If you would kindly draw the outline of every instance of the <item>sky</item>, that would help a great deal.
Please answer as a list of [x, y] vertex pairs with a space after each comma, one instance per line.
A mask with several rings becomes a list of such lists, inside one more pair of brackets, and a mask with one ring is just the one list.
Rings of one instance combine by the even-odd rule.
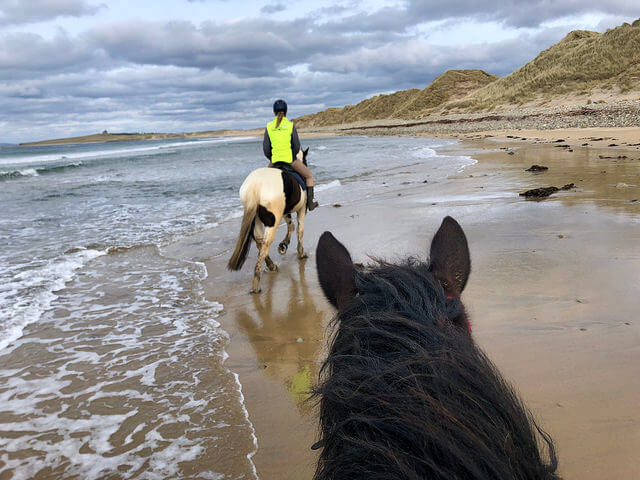
[[278, 0], [0, 0], [0, 143], [13, 143], [90, 134], [100, 132], [183, 132], [264, 126], [272, 118], [272, 103], [282, 97], [289, 105], [288, 118], [359, 102], [377, 94], [424, 87], [447, 70], [478, 68], [499, 76], [508, 75], [575, 29], [601, 31], [640, 18], [640, 0], [500, 0], [492, 3], [478, 0], [425, 1], [363, 0], [296, 1]]

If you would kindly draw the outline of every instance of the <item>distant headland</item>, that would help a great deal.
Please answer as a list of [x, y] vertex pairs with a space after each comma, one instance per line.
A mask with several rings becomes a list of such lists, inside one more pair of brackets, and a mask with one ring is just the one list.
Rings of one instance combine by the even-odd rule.
[[36, 146], [55, 145], [112, 142], [173, 139], [220, 137], [246, 135], [258, 135], [262, 133], [262, 129], [246, 130], [227, 130], [216, 130], [187, 133], [141, 133], [137, 132], [131, 133], [111, 133], [106, 130], [100, 133], [74, 137], [20, 143], [19, 146]]

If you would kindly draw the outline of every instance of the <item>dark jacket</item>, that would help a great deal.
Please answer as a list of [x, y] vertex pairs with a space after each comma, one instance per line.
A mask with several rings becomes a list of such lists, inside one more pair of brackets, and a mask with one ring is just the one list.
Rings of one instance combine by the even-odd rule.
[[[294, 124], [292, 133], [291, 144], [293, 156], [293, 161], [295, 161], [297, 154], [301, 147], [300, 142], [297, 131]], [[271, 161], [272, 155], [272, 150], [270, 138], [268, 134], [266, 127], [265, 129], [263, 141], [263, 151], [265, 156]]]

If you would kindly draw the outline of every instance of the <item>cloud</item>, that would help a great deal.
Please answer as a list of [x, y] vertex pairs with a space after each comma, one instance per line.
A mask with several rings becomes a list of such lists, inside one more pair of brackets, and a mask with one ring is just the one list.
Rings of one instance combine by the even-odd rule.
[[[327, 107], [354, 104], [373, 94], [425, 86], [448, 68], [484, 68], [493, 73], [508, 73], [537, 53], [543, 44], [525, 37], [509, 42], [442, 48], [414, 39], [400, 39], [393, 43], [362, 47], [355, 43], [342, 53], [338, 50], [328, 50], [329, 54], [311, 53], [319, 40], [307, 38], [309, 63], [286, 73], [270, 67], [246, 76], [244, 68], [237, 69], [236, 59], [220, 54], [218, 65], [212, 67], [209, 60], [200, 63], [200, 54], [192, 54], [192, 61], [160, 64], [149, 62], [162, 53], [133, 46], [129, 56], [112, 45], [108, 48], [94, 49], [96, 38], [89, 34], [73, 39], [60, 37], [49, 42], [35, 38], [25, 38], [11, 48], [33, 48], [21, 64], [23, 80], [12, 79], [2, 71], [0, 79], [0, 123], [8, 124], [19, 140], [59, 136], [89, 133], [105, 130], [152, 131], [186, 131], [222, 128], [260, 127], [271, 114], [270, 108], [275, 98], [287, 98], [292, 117], [321, 110]], [[173, 45], [175, 56], [195, 45], [207, 45], [196, 29], [188, 28], [196, 37], [186, 36], [186, 44]], [[46, 55], [51, 59], [36, 66], [43, 73], [27, 75], [28, 59]], [[52, 55], [57, 48], [65, 51], [66, 55]], [[141, 37], [150, 40], [143, 29], [138, 29]], [[148, 49], [152, 43], [143, 42]]]
[[283, 4], [277, 3], [279, 4], [274, 4], [266, 5], [259, 10], [263, 13], [268, 14], [270, 14], [280, 12], [286, 10], [286, 6]]
[[505, 26], [518, 28], [522, 27], [533, 28], [538, 27], [546, 22], [593, 13], [630, 17], [640, 17], [640, 3], [627, 0], [613, 0], [605, 2], [598, 0], [567, 0], [551, 2], [547, 0], [506, 0], [489, 5], [475, 0], [449, 0], [445, 2], [435, 2], [431, 0], [409, 0], [400, 6], [387, 7], [371, 12], [359, 12], [336, 21], [330, 26], [335, 31], [385, 31], [408, 32], [411, 28], [421, 24], [445, 20], [473, 21], [478, 22], [496, 22]]
[[107, 8], [103, 5], [90, 5], [84, 0], [0, 0], [0, 25], [12, 25], [39, 22], [50, 20], [63, 16], [69, 16], [76, 17], [95, 14], [102, 8]]
[[206, 69], [221, 68], [237, 75], [250, 77], [268, 75], [287, 76], [286, 69], [292, 65], [308, 62], [315, 55], [334, 54], [356, 48], [364, 42], [373, 46], [381, 45], [394, 35], [387, 34], [353, 35], [336, 38], [319, 29], [309, 20], [300, 19], [282, 22], [278, 22], [261, 19], [246, 19], [240, 21], [221, 24], [206, 22], [198, 26], [186, 21], [162, 23], [134, 21], [103, 25], [87, 33], [86, 40], [106, 52], [111, 59], [146, 65], [173, 65]]
[[52, 40], [46, 40], [39, 35], [32, 33], [14, 33], [0, 37], [0, 81], [10, 82], [27, 78], [31, 78], [36, 75], [42, 76], [51, 73], [59, 73], [83, 70], [90, 68], [113, 68], [114, 64], [101, 50], [97, 49], [78, 38], [71, 38], [60, 31]]
[[[271, 114], [271, 105], [276, 98], [286, 98], [292, 117], [333, 107], [354, 104], [375, 94], [425, 86], [448, 69], [478, 68], [502, 76], [512, 72], [576, 28], [576, 16], [599, 9], [603, 29], [640, 16], [640, 6], [622, 1], [601, 2], [568, 0], [553, 2], [509, 0], [487, 10], [472, 0], [451, 0], [447, 3], [410, 1], [365, 12], [354, 2], [318, 9], [302, 17], [279, 21], [267, 17], [247, 18], [227, 22], [153, 21], [127, 20], [98, 24], [74, 36], [61, 31], [47, 38], [30, 31], [0, 34], [0, 141], [33, 139], [90, 133], [105, 130], [156, 131], [181, 131], [260, 126]], [[437, 28], [454, 32], [463, 21], [472, 23], [479, 32], [484, 22], [505, 26], [505, 40], [491, 41], [481, 35], [455, 44], [435, 45], [424, 32]], [[67, 0], [48, 1], [38, 0], [32, 3], [48, 8], [48, 19], [71, 12], [88, 15], [92, 8], [87, 2]], [[18, 21], [16, 2], [0, 0], [0, 12]], [[21, 18], [33, 21], [37, 15], [24, 13]], [[262, 8], [279, 8], [279, 1]]]

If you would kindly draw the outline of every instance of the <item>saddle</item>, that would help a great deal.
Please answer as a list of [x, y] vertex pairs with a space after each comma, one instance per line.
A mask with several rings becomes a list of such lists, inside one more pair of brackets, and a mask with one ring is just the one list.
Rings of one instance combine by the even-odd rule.
[[299, 184], [305, 191], [307, 188], [305, 180], [301, 175], [294, 170], [291, 164], [283, 162], [278, 162], [273, 164], [273, 167], [280, 169], [284, 173], [291, 175]]

